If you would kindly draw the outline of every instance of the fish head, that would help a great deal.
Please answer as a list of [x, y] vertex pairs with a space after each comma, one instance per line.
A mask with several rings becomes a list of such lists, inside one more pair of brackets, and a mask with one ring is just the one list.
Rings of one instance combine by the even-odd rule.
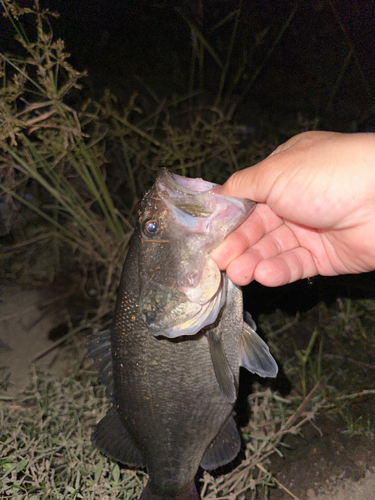
[[255, 208], [255, 202], [220, 195], [213, 189], [218, 185], [199, 179], [191, 179], [170, 173], [167, 169], [161, 169], [153, 186], [142, 200], [139, 215], [140, 239], [139, 260], [140, 294], [138, 302], [143, 320], [155, 336], [161, 335], [171, 338], [198, 333], [204, 326], [214, 322], [226, 300], [226, 278], [208, 254]]

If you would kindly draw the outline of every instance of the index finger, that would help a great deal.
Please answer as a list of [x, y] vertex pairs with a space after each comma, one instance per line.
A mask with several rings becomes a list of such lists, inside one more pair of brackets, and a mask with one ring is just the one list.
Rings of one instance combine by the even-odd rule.
[[254, 210], [244, 222], [234, 231], [216, 248], [210, 254], [221, 270], [225, 270], [230, 263], [249, 248], [262, 239], [264, 235], [282, 225], [283, 221], [264, 203], [258, 203]]

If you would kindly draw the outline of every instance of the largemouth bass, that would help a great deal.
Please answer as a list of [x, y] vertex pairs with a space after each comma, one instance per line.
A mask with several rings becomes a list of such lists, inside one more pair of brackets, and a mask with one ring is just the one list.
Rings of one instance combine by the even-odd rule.
[[102, 453], [128, 466], [148, 469], [149, 480], [140, 500], [199, 500], [194, 480], [199, 466], [210, 471], [233, 460], [240, 450], [240, 438], [232, 413], [237, 394], [240, 365], [262, 376], [276, 377], [277, 366], [266, 345], [255, 332], [253, 324], [243, 320], [242, 292], [219, 270], [208, 254], [254, 209], [254, 202], [221, 196], [212, 190], [217, 185], [198, 179], [188, 179], [162, 169], [151, 189], [142, 200], [137, 223], [124, 265], [111, 330], [97, 334], [89, 346], [89, 353], [94, 359], [99, 372], [99, 380], [105, 384], [113, 402], [113, 406], [97, 426], [92, 440]]

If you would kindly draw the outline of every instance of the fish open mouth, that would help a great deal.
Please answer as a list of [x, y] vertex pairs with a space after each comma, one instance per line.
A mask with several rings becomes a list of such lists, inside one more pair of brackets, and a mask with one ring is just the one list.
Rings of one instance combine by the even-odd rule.
[[220, 195], [213, 190], [218, 185], [199, 179], [189, 179], [169, 172], [165, 169], [161, 169], [155, 184], [142, 202], [142, 217], [140, 221], [142, 236], [140, 279], [141, 283], [139, 302], [142, 317], [152, 334], [166, 336], [172, 338], [188, 335], [194, 335], [207, 325], [214, 323], [226, 300], [227, 290], [226, 278], [208, 254], [223, 241], [252, 210], [255, 206], [255, 202]]

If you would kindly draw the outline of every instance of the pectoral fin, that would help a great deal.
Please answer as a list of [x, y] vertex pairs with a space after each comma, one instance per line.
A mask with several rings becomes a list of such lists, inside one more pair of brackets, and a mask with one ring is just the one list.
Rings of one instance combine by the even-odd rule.
[[233, 373], [229, 365], [225, 352], [221, 334], [215, 333], [215, 330], [210, 330], [206, 334], [209, 344], [211, 357], [216, 378], [222, 393], [226, 400], [230, 403], [234, 403], [237, 397], [237, 393], [235, 381]]
[[[249, 314], [245, 313], [246, 322], [244, 322], [241, 336], [240, 355], [240, 365], [244, 367], [251, 372], [259, 375], [263, 377], [276, 377], [278, 372], [278, 367], [274, 359], [270, 353], [267, 345], [258, 335], [255, 330], [256, 325]], [[247, 324], [248, 321], [251, 324]]]

